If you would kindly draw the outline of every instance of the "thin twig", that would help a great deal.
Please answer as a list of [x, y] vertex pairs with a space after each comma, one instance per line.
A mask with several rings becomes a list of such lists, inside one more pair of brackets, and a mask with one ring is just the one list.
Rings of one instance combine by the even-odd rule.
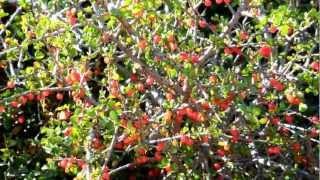
[[18, 14], [18, 12], [19, 14], [22, 8], [20, 7], [18, 7], [14, 13], [12, 15], [5, 25], [5, 26], [0, 32], [0, 36], [4, 33], [6, 29], [10, 26], [14, 19]]
[[[244, 0], [244, 1], [234, 14], [232, 17], [232, 19], [230, 20], [226, 30], [218, 36], [221, 38], [223, 38], [228, 34], [229, 34], [234, 27], [238, 22], [241, 16], [242, 16], [241, 12], [247, 10], [248, 6], [248, 0]], [[200, 63], [197, 65], [200, 67], [202, 67], [207, 64], [207, 59], [213, 55], [214, 54], [213, 49], [214, 51], [214, 46], [210, 46], [199, 59]], [[218, 54], [219, 51], [215, 53]], [[218, 56], [215, 57], [215, 58], [216, 59]]]
[[109, 174], [111, 175], [116, 173], [122, 170], [126, 169], [135, 165], [134, 163], [129, 163], [125, 165], [124, 165], [110, 171]]
[[[103, 170], [107, 167], [108, 163], [110, 160], [114, 147], [116, 143], [119, 130], [119, 127], [116, 127], [114, 132], [113, 137], [109, 146], [105, 159], [103, 164], [102, 169]], [[101, 177], [97, 178], [100, 179], [100, 178]]]

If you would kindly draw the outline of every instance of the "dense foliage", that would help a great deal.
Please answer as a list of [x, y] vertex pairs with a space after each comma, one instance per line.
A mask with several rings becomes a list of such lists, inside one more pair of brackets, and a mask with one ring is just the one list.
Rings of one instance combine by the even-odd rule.
[[0, 11], [0, 168], [0, 179], [186, 179], [318, 179], [319, 170], [319, 133], [320, 27], [319, 0], [128, 0], [106, 1], [66, 0], [2, 1]]

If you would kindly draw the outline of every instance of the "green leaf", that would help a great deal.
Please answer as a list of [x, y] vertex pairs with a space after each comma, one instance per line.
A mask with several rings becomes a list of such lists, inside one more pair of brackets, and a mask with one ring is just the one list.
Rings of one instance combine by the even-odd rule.
[[36, 60], [40, 60], [44, 58], [45, 56], [46, 55], [39, 50], [38, 49], [35, 53], [35, 58]]
[[308, 108], [308, 106], [306, 104], [302, 103], [300, 103], [299, 106], [299, 111], [301, 112], [305, 112]]
[[5, 17], [9, 15], [9, 13], [3, 11], [5, 10], [1, 9], [0, 10], [0, 18], [1, 18]]
[[110, 110], [109, 117], [112, 119], [110, 120], [117, 121], [118, 119], [118, 112], [114, 110], [112, 110], [111, 112]]
[[257, 106], [253, 106], [251, 112], [252, 112], [254, 116], [259, 116], [261, 113], [261, 109]]
[[96, 48], [99, 46], [100, 39], [101, 35], [101, 33], [95, 26], [89, 25], [87, 26], [85, 26], [83, 30], [83, 38], [85, 43], [91, 47], [95, 49]]

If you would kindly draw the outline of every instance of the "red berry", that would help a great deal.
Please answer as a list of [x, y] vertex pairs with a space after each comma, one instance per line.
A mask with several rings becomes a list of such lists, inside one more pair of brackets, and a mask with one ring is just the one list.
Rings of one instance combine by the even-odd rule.
[[85, 169], [87, 165], [85, 161], [81, 159], [77, 159], [77, 164], [81, 169]]
[[138, 91], [142, 93], [145, 91], [145, 87], [144, 87], [143, 83], [138, 83], [137, 86]]
[[288, 128], [284, 127], [280, 127], [280, 130], [279, 128], [280, 133], [286, 136], [290, 136], [289, 135], [290, 132]]
[[102, 180], [110, 180], [109, 168], [107, 167], [105, 167], [102, 172]]
[[162, 160], [162, 156], [160, 152], [156, 152], [154, 157], [156, 161], [161, 161]]
[[214, 163], [213, 165], [213, 169], [217, 171], [221, 169], [222, 166], [221, 163]]
[[203, 135], [201, 138], [202, 142], [205, 143], [209, 143], [209, 136], [207, 135]]
[[19, 116], [18, 119], [18, 123], [20, 124], [22, 124], [26, 121], [25, 120], [24, 116]]
[[310, 131], [310, 137], [314, 138], [319, 136], [319, 133], [317, 129], [316, 128], [312, 128]]
[[234, 56], [241, 55], [242, 54], [241, 49], [240, 47], [233, 47], [231, 48]]
[[275, 125], [279, 125], [280, 121], [280, 118], [278, 117], [273, 117], [271, 120], [271, 124]]
[[269, 58], [271, 55], [272, 51], [271, 47], [267, 46], [269, 45], [265, 45], [261, 47], [259, 51], [259, 53], [262, 57], [267, 58]]
[[146, 155], [147, 151], [145, 150], [147, 149], [141, 148], [137, 150], [137, 153], [141, 156], [142, 156]]
[[25, 105], [27, 103], [28, 99], [26, 96], [20, 96], [19, 98], [19, 102], [23, 105]]
[[170, 173], [172, 170], [171, 166], [169, 165], [168, 165], [164, 167], [164, 169], [166, 173]]
[[27, 95], [28, 100], [30, 101], [34, 100], [34, 97], [33, 93], [29, 92]]
[[206, 28], [207, 24], [206, 20], [202, 19], [199, 21], [199, 27], [202, 28]]
[[71, 11], [72, 10], [67, 10], [66, 13], [66, 17], [68, 17], [72, 16]]
[[291, 124], [292, 124], [294, 119], [293, 116], [289, 115], [285, 115], [285, 119], [286, 123]]
[[275, 156], [280, 154], [281, 152], [281, 148], [277, 146], [271, 146], [273, 147], [269, 147], [267, 151], [267, 154], [270, 156]]
[[180, 59], [184, 61], [187, 61], [189, 58], [189, 54], [186, 52], [181, 52], [180, 55]]
[[64, 136], [66, 136], [66, 137], [71, 135], [72, 131], [72, 127], [67, 127], [64, 132]]
[[73, 25], [72, 26], [76, 24], [77, 22], [77, 18], [75, 16], [72, 16], [68, 17], [68, 20], [69, 24]]
[[230, 133], [232, 137], [231, 141], [235, 143], [238, 142], [239, 138], [240, 140], [240, 134], [239, 130], [233, 127], [230, 131]]
[[154, 81], [154, 78], [152, 76], [148, 76], [146, 80], [146, 84], [149, 86], [153, 85]]
[[294, 105], [299, 105], [301, 103], [301, 99], [298, 97], [291, 94], [286, 94], [286, 99], [288, 100], [289, 104]]
[[36, 98], [37, 101], [43, 100], [45, 98], [43, 96], [39, 95], [37, 95]]
[[247, 32], [243, 31], [241, 31], [240, 34], [240, 39], [241, 41], [245, 41], [249, 39], [249, 34]]
[[319, 72], [320, 72], [320, 60], [316, 61], [313, 61], [310, 65], [310, 66], [314, 71]]
[[277, 108], [277, 104], [273, 102], [269, 102], [268, 105], [268, 111], [271, 112], [275, 112]]
[[156, 149], [156, 150], [160, 152], [164, 150], [165, 146], [165, 143], [163, 142], [161, 142], [157, 144]]
[[225, 151], [222, 149], [218, 149], [216, 152], [218, 156], [222, 157], [225, 156]]
[[308, 119], [314, 124], [319, 124], [320, 122], [320, 120], [318, 116], [312, 116], [312, 117]]
[[225, 1], [221, 0], [216, 0], [217, 5], [218, 4], [221, 4]]
[[9, 104], [14, 108], [18, 108], [20, 105], [17, 101], [13, 101]]
[[224, 48], [224, 53], [227, 55], [232, 55], [233, 51], [232, 52], [231, 48], [227, 47]]
[[285, 87], [282, 83], [277, 80], [273, 78], [271, 79], [270, 80], [270, 85], [275, 89], [278, 91], [282, 91]]
[[13, 81], [8, 81], [7, 83], [7, 87], [8, 89], [12, 89], [15, 88], [15, 82]]
[[225, 5], [226, 4], [230, 4], [231, 2], [231, 0], [224, 0]]
[[175, 36], [172, 34], [168, 35], [168, 39], [167, 37], [168, 41], [169, 42], [174, 43], [175, 41]]
[[153, 38], [153, 42], [156, 44], [159, 44], [161, 40], [161, 36], [157, 35], [156, 34]]
[[212, 1], [210, 0], [204, 0], [204, 5], [207, 7], [211, 7], [212, 5]]
[[191, 58], [192, 63], [198, 63], [199, 61], [199, 57], [200, 59], [199, 55], [193, 54], [192, 53]]
[[56, 99], [60, 101], [63, 100], [63, 96], [64, 97], [62, 93], [57, 93], [56, 95]]
[[183, 121], [183, 116], [179, 115], [177, 115], [175, 121], [177, 124], [181, 124]]
[[205, 110], [209, 110], [210, 108], [210, 104], [207, 102], [203, 102], [201, 105], [201, 107]]
[[81, 77], [80, 73], [74, 70], [72, 70], [70, 74], [70, 79], [72, 83], [76, 83], [80, 82], [81, 78]]
[[42, 91], [41, 94], [42, 97], [48, 97], [50, 95], [50, 91], [48, 90], [44, 90], [46, 91]]
[[135, 74], [131, 74], [130, 76], [130, 80], [133, 82], [137, 81], [138, 80], [138, 76]]
[[124, 146], [125, 145], [121, 142], [117, 142], [119, 143], [116, 143], [114, 147], [115, 147], [115, 149], [119, 150], [123, 150]]
[[6, 112], [5, 111], [5, 107], [1, 105], [0, 106], [0, 113]]
[[193, 140], [189, 137], [185, 135], [182, 135], [181, 139], [180, 140], [181, 144], [189, 146], [192, 146], [193, 144]]
[[136, 158], [135, 162], [138, 164], [146, 164], [144, 163], [148, 162], [148, 157], [146, 156], [141, 156], [137, 158]]
[[235, 56], [240, 55], [242, 54], [241, 49], [240, 47], [225, 47], [224, 49], [224, 53], [227, 55], [231, 55]]
[[60, 167], [64, 169], [66, 169], [68, 163], [68, 159], [65, 158], [59, 162], [58, 165]]
[[301, 151], [301, 147], [300, 143], [296, 142], [297, 143], [293, 143], [291, 146], [292, 152], [293, 150], [296, 154], [297, 153]]
[[270, 29], [268, 29], [270, 33], [274, 34], [274, 33], [278, 32], [278, 28], [276, 26], [272, 25], [270, 25], [272, 26], [268, 28]]
[[146, 45], [148, 45], [146, 40], [145, 39], [141, 39], [138, 43], [138, 47], [143, 50], [144, 49], [148, 46]]
[[92, 139], [92, 147], [95, 149], [100, 149], [102, 146], [101, 140], [98, 138], [96, 137]]
[[[151, 177], [155, 177], [159, 176], [161, 172], [160, 169], [154, 168], [156, 169], [153, 169], [149, 170], [148, 175]], [[155, 179], [157, 179], [156, 177]]]

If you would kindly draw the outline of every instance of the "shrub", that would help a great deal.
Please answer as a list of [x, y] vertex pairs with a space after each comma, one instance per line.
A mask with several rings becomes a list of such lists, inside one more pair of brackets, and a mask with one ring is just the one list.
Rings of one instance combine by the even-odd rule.
[[282, 179], [315, 179], [319, 173], [319, 142], [318, 138], [319, 118], [319, 41], [319, 4], [315, 1], [304, 1], [298, 4], [281, 1], [217, 0], [172, 0], [168, 1], [152, 0], [126, 0], [113, 3], [109, 1], [28, 1], [23, 0], [16, 2], [1, 2], [0, 16], [2, 24], [0, 28], [1, 41], [0, 82], [0, 170], [2, 179], [121, 179], [250, 179], [257, 178], [270, 179], [278, 177]]

